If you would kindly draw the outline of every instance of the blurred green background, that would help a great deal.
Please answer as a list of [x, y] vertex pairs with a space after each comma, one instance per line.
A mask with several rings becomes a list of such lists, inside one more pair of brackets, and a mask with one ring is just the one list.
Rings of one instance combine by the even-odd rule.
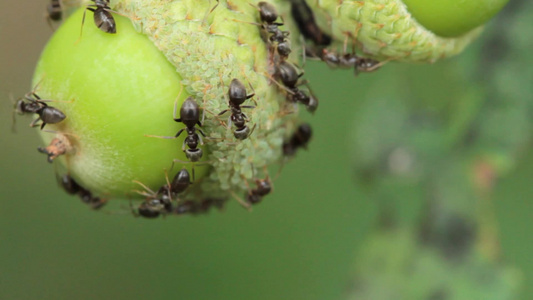
[[[533, 6], [520, 1], [510, 4], [500, 16], [492, 21], [482, 37], [459, 57], [432, 65], [403, 65], [391, 63], [375, 73], [354, 77], [351, 71], [334, 71], [319, 63], [307, 63], [306, 74], [322, 104], [314, 117], [304, 116], [313, 125], [314, 135], [308, 151], [302, 151], [286, 166], [275, 184], [275, 192], [249, 214], [233, 201], [224, 212], [213, 211], [208, 216], [169, 218], [152, 221], [134, 218], [128, 214], [95, 213], [57, 187], [53, 168], [35, 148], [41, 145], [36, 133], [26, 126], [26, 119], [19, 118], [16, 135], [11, 132], [12, 105], [9, 99], [10, 93], [17, 97], [31, 89], [30, 80], [40, 52], [52, 32], [43, 18], [46, 0], [42, 4], [13, 2], [0, 11], [0, 140], [0, 299], [142, 299], [146, 298], [219, 299], [342, 299], [348, 288], [360, 250], [372, 236], [378, 223], [379, 199], [383, 193], [394, 193], [397, 200], [392, 205], [402, 219], [411, 219], [421, 211], [416, 195], [423, 193], [419, 178], [384, 179], [376, 153], [391, 146], [381, 141], [416, 132], [416, 145], [434, 156], [420, 162], [439, 162], [439, 153], [458, 152], [461, 158], [489, 154], [503, 165], [490, 198], [496, 215], [503, 262], [522, 271], [522, 288], [519, 299], [533, 299], [533, 237], [532, 233], [533, 160], [529, 119], [533, 110], [531, 57]], [[411, 116], [423, 111], [423, 121], [403, 132], [400, 127], [390, 132], [399, 111]], [[461, 144], [460, 150], [441, 150], [451, 145], [441, 142], [483, 135], [473, 143]], [[422, 175], [436, 170], [426, 168]]]

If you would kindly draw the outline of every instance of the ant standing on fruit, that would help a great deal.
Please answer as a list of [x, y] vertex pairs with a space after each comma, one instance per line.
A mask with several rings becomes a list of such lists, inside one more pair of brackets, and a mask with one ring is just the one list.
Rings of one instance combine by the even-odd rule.
[[63, 121], [66, 117], [64, 113], [58, 109], [54, 107], [46, 105], [46, 102], [52, 102], [55, 100], [45, 100], [40, 98], [36, 93], [32, 91], [26, 94], [23, 99], [18, 100], [15, 104], [15, 112], [21, 115], [24, 114], [31, 114], [36, 113], [39, 117], [30, 123], [30, 127], [40, 126], [36, 123], [40, 120], [42, 121], [40, 128], [42, 130], [46, 124], [55, 124]]
[[78, 195], [83, 203], [89, 205], [92, 209], [97, 210], [104, 206], [107, 202], [107, 200], [102, 199], [98, 197], [93, 197], [92, 193], [79, 185], [70, 175], [63, 175], [59, 180], [62, 187], [68, 194], [74, 195]]
[[241, 104], [248, 99], [252, 98], [256, 94], [254, 93], [247, 95], [246, 89], [244, 85], [241, 81], [234, 77], [231, 82], [228, 92], [229, 102], [230, 109], [224, 110], [218, 114], [218, 116], [222, 115], [231, 110], [231, 115], [228, 121], [230, 127], [232, 122], [237, 127], [234, 133], [235, 138], [242, 140], [246, 139], [251, 133], [250, 128], [246, 126], [247, 116], [242, 112], [241, 108], [255, 108], [255, 106], [241, 106]]
[[[112, 10], [109, 6], [109, 0], [91, 0], [95, 4], [89, 4], [85, 9], [83, 14], [81, 31], [82, 29], [83, 31], [83, 27], [87, 10], [91, 11], [93, 12], [94, 22], [97, 27], [101, 30], [107, 33], [114, 34], [116, 33], [116, 26], [114, 18], [111, 12], [116, 12]], [[81, 37], [81, 32], [80, 33], [80, 39]]]
[[183, 142], [182, 149], [185, 153], [188, 159], [192, 162], [200, 160], [203, 154], [202, 149], [198, 148], [198, 144], [203, 145], [203, 142], [201, 138], [196, 132], [198, 131], [202, 136], [206, 137], [205, 133], [200, 129], [195, 127], [197, 125], [201, 127], [200, 116], [200, 110], [198, 105], [192, 97], [188, 97], [183, 103], [180, 109], [180, 118], [176, 118], [176, 102], [174, 106], [174, 112], [173, 117], [174, 121], [183, 123], [186, 127], [179, 130], [174, 137], [146, 135], [148, 137], [154, 137], [168, 139], [174, 139], [180, 136], [185, 131], [187, 132], [187, 136]]

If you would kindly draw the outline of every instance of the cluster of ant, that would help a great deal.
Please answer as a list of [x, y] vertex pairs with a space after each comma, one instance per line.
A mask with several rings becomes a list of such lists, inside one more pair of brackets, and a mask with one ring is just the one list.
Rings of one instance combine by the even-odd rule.
[[385, 62], [381, 62], [370, 58], [362, 57], [356, 54], [355, 49], [352, 49], [352, 53], [347, 53], [346, 48], [346, 40], [342, 53], [337, 53], [328, 49], [332, 41], [330, 37], [320, 29], [315, 20], [313, 12], [304, 0], [291, 0], [291, 14], [298, 27], [300, 32], [305, 38], [313, 43], [313, 47], [306, 47], [305, 52], [308, 57], [320, 59], [332, 68], [353, 69], [356, 76], [361, 72], [371, 72], [376, 70], [382, 66]]
[[[278, 28], [284, 24], [276, 21], [279, 17], [274, 6], [266, 2], [259, 2], [258, 7], [262, 24], [258, 24], [269, 35], [267, 41], [272, 53], [278, 54], [275, 60], [279, 63], [276, 74], [289, 91], [289, 99], [306, 104], [311, 111], [315, 110], [318, 104], [316, 98], [307, 96], [304, 92], [297, 88], [297, 80], [303, 75], [298, 73], [295, 67], [286, 61], [291, 51], [289, 42], [287, 38], [289, 33]], [[198, 204], [192, 201], [187, 201], [178, 205], [173, 205], [174, 198], [185, 191], [192, 182], [187, 169], [182, 169], [169, 184], [162, 186], [156, 193], [138, 181], [148, 192], [139, 192], [147, 197], [137, 210], [140, 216], [148, 218], [154, 218], [160, 215], [206, 212], [211, 206], [222, 207], [224, 200], [216, 199], [207, 199]], [[160, 136], [146, 135], [152, 137], [171, 139], [179, 137], [184, 131], [187, 135], [182, 144], [182, 150], [191, 163], [199, 162], [203, 155], [202, 151], [198, 146], [203, 144], [202, 136], [206, 138], [205, 133], [198, 127], [202, 127], [200, 120], [200, 108], [193, 97], [188, 97], [181, 106], [179, 119], [175, 116], [177, 108], [175, 103], [173, 120], [184, 124], [185, 128], [179, 130], [175, 136]], [[244, 140], [251, 135], [255, 127], [247, 127], [248, 118], [242, 110], [243, 108], [252, 109], [256, 106], [242, 105], [245, 101], [254, 97], [255, 93], [248, 94], [245, 86], [239, 79], [235, 78], [230, 83], [227, 94], [229, 108], [219, 112], [217, 116], [231, 113], [228, 119], [228, 127], [235, 126], [233, 133], [234, 137], [239, 140]], [[298, 149], [306, 147], [311, 137], [311, 129], [309, 124], [302, 124], [288, 141], [283, 144], [283, 153], [287, 156], [293, 156]], [[255, 180], [256, 188], [249, 190], [245, 197], [244, 206], [261, 202], [264, 196], [268, 195], [272, 189], [271, 180], [268, 178]], [[194, 165], [192, 169], [194, 181]], [[173, 162], [180, 162], [178, 159]]]
[[[291, 63], [287, 61], [288, 57], [291, 52], [290, 44], [288, 37], [290, 33], [287, 31], [282, 31], [279, 27], [284, 25], [283, 20], [273, 5], [267, 2], [258, 2], [261, 24], [258, 24], [266, 35], [264, 39], [268, 44], [270, 49], [271, 60], [274, 64], [274, 78], [281, 81], [281, 84], [274, 80], [283, 90], [287, 92], [287, 100], [294, 103], [300, 103], [306, 106], [307, 110], [314, 113], [318, 107], [318, 99], [316, 98], [305, 80], [298, 80], [303, 76], [303, 72], [299, 73], [297, 68]], [[307, 86], [308, 93], [298, 87], [303, 85]], [[281, 18], [281, 22], [276, 21]]]
[[[179, 215], [187, 213], [193, 214], [206, 213], [212, 206], [222, 208], [225, 199], [205, 199], [199, 202], [175, 200], [187, 190], [194, 180], [194, 165], [192, 180], [188, 170], [184, 168], [177, 173], [171, 181], [167, 180], [167, 184], [154, 191], [138, 181], [134, 181], [146, 190], [136, 192], [146, 197], [136, 210], [132, 207], [134, 215], [149, 218], [155, 218], [161, 215], [174, 214]], [[274, 76], [280, 80], [288, 94], [288, 100], [305, 104], [310, 111], [315, 111], [319, 103], [313, 95], [309, 96], [297, 87], [303, 84], [298, 82], [303, 73], [299, 74], [295, 66], [286, 61], [291, 51], [290, 44], [287, 39], [289, 32], [280, 30], [281, 22], [276, 22], [279, 16], [274, 6], [266, 1], [258, 4], [262, 24], [258, 24], [268, 35], [267, 42], [272, 52], [273, 60], [277, 64]], [[194, 98], [188, 97], [181, 106], [179, 118], [176, 118], [176, 103], [174, 107], [173, 121], [186, 125], [172, 137], [160, 136], [146, 136], [172, 139], [178, 138], [184, 131], [187, 135], [182, 143], [182, 150], [191, 163], [198, 162], [204, 154], [199, 146], [204, 144], [201, 136], [206, 137], [205, 133], [198, 127], [202, 127], [200, 120], [200, 109]], [[228, 108], [217, 114], [220, 116], [230, 112], [228, 127], [235, 126], [233, 134], [236, 139], [243, 140], [251, 135], [254, 128], [247, 127], [248, 117], [243, 113], [242, 108], [255, 108], [255, 106], [241, 105], [247, 100], [253, 97], [255, 93], [249, 94], [241, 81], [234, 77], [228, 88]], [[46, 124], [58, 124], [66, 118], [65, 114], [58, 109], [47, 104], [56, 100], [41, 99], [36, 93], [36, 88], [15, 103], [15, 111], [19, 114], [37, 114], [38, 118], [31, 122], [30, 126], [44, 128]], [[108, 0], [90, 0], [95, 3], [87, 5], [82, 20], [83, 27], [86, 10], [93, 12], [95, 25], [102, 31], [112, 34], [116, 33], [116, 26]], [[94, 209], [99, 209], [106, 204], [107, 200], [96, 197], [67, 174], [57, 178], [58, 182], [68, 194], [79, 196], [82, 202]], [[293, 156], [299, 148], [305, 148], [311, 137], [312, 132], [309, 124], [304, 123], [299, 126], [291, 138], [283, 144], [282, 150], [285, 156]], [[256, 188], [250, 189], [246, 196], [246, 204], [258, 204], [262, 198], [270, 193], [272, 188], [270, 179], [268, 178], [255, 180]], [[39, 152], [45, 153], [50, 163], [57, 157], [67, 152], [62, 140], [55, 138], [47, 148], [38, 148]], [[61, 0], [51, 0], [47, 18], [48, 22], [61, 20], [63, 11]]]

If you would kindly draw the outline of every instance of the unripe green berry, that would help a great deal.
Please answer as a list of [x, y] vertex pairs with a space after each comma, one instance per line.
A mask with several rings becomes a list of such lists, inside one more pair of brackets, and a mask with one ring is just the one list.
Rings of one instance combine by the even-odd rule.
[[472, 0], [468, 1], [456, 0], [435, 0], [431, 1], [419, 0], [403, 0], [409, 11], [419, 23], [429, 30], [442, 37], [457, 37], [485, 23], [501, 10], [508, 0]]

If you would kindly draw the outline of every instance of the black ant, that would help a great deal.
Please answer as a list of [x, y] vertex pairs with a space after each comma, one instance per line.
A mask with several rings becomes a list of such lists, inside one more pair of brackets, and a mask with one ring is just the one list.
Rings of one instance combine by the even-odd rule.
[[47, 6], [47, 10], [46, 19], [50, 27], [52, 27], [52, 22], [55, 21], [60, 21], [62, 18], [63, 11], [62, 7], [61, 0], [51, 0], [51, 3]]
[[260, 203], [263, 197], [263, 196], [268, 195], [271, 191], [272, 189], [270, 180], [268, 177], [264, 179], [260, 179], [256, 180], [256, 183], [257, 187], [249, 192], [247, 196], [247, 202], [254, 204]]
[[263, 23], [262, 28], [272, 35], [268, 38], [272, 42], [277, 42], [279, 43], [285, 41], [285, 39], [290, 33], [286, 31], [281, 31], [277, 26], [284, 26], [283, 19], [282, 22], [275, 22], [280, 17], [274, 5], [270, 3], [262, 1], [258, 3], [260, 14], [260, 18]]
[[226, 113], [226, 112], [231, 111], [231, 115], [228, 122], [228, 126], [231, 126], [231, 121], [238, 128], [233, 132], [236, 139], [242, 140], [246, 139], [250, 135], [250, 130], [248, 126], [246, 126], [247, 116], [242, 112], [241, 108], [255, 108], [255, 106], [241, 106], [241, 104], [248, 99], [252, 98], [256, 94], [254, 93], [248, 95], [245, 87], [243, 83], [235, 78], [231, 81], [228, 92], [229, 102], [230, 109], [224, 110], [218, 114], [219, 116]]
[[305, 38], [310, 40], [317, 46], [327, 46], [331, 44], [331, 37], [324, 33], [318, 26], [315, 20], [313, 12], [304, 0], [291, 0], [291, 13], [295, 22], [298, 27], [300, 32]]
[[207, 198], [198, 203], [191, 200], [188, 200], [178, 205], [174, 210], [174, 214], [180, 215], [189, 213], [194, 215], [202, 213], [207, 213], [211, 207], [215, 206], [220, 210], [224, 205], [225, 199], [217, 198]]
[[[202, 130], [195, 127], [195, 125], [199, 125], [201, 127], [202, 125], [199, 119], [199, 107], [192, 97], [188, 97], [184, 102], [181, 107], [180, 112], [180, 118], [176, 119], [174, 115], [174, 121], [178, 122], [182, 122], [186, 127], [179, 130], [175, 137], [176, 139], [185, 129], [187, 132], [187, 136], [184, 140], [183, 144], [182, 149], [185, 153], [188, 159], [194, 162], [199, 161], [203, 154], [202, 149], [198, 148], [199, 143], [203, 146], [203, 142], [201, 138], [196, 132], [198, 130], [202, 136], [207, 137]], [[187, 145], [189, 149], [185, 149], [185, 145]]]
[[181, 193], [183, 192], [192, 184], [190, 175], [187, 169], [183, 168], [175, 175], [172, 181], [169, 185], [170, 192], [172, 195], [176, 195]]
[[[97, 27], [101, 30], [107, 33], [114, 34], [116, 33], [116, 26], [114, 18], [111, 12], [113, 12], [109, 6], [109, 0], [91, 0], [95, 4], [89, 4], [84, 11], [82, 22], [82, 30], [84, 22], [87, 9], [88, 10], [93, 12], [94, 22]], [[81, 38], [81, 32], [80, 35]]]
[[148, 197], [138, 208], [138, 215], [148, 218], [155, 218], [162, 214], [172, 213], [174, 209], [172, 205], [172, 201], [175, 196], [184, 192], [191, 184], [189, 172], [184, 167], [173, 178], [172, 182], [168, 182], [168, 176], [167, 179], [167, 184], [160, 187], [156, 193], [143, 184], [137, 181], [134, 181], [150, 193], [142, 192], [137, 193]]
[[284, 24], [282, 19], [280, 23], [275, 21], [280, 17], [274, 5], [270, 3], [262, 1], [258, 3], [258, 6], [260, 14], [260, 19], [263, 24], [259, 24], [269, 35], [268, 40], [272, 43], [278, 43], [276, 48], [280, 56], [281, 60], [285, 60], [291, 52], [291, 47], [289, 42], [287, 39], [290, 33], [287, 31], [283, 31], [278, 28]]
[[[169, 139], [173, 139], [178, 137], [186, 130], [188, 136], [184, 139], [182, 149], [185, 153], [187, 157], [191, 162], [195, 162], [201, 159], [203, 153], [202, 149], [198, 148], [198, 144], [203, 145], [203, 142], [201, 138], [196, 132], [197, 130], [202, 136], [206, 137], [205, 133], [200, 129], [195, 127], [197, 125], [202, 126], [199, 115], [200, 115], [200, 110], [198, 105], [192, 97], [188, 97], [183, 103], [180, 109], [180, 118], [176, 118], [176, 104], [175, 104], [173, 118], [175, 122], [182, 122], [186, 127], [179, 130], [174, 137], [146, 135], [148, 137], [153, 137]], [[188, 149], [185, 149], [187, 145]]]
[[285, 142], [282, 147], [284, 155], [289, 156], [294, 155], [299, 148], [306, 148], [308, 143], [312, 136], [312, 129], [310, 125], [306, 123], [300, 124], [292, 136], [289, 141]]
[[310, 92], [310, 88], [307, 85], [307, 81], [298, 82], [300, 78], [305, 73], [298, 73], [297, 69], [289, 62], [284, 61], [279, 63], [277, 67], [276, 74], [286, 88], [289, 92], [289, 100], [296, 102], [299, 102], [305, 105], [310, 112], [316, 111], [318, 104], [318, 100], [311, 92], [311, 96], [308, 95], [296, 86], [302, 85], [306, 85]]
[[137, 210], [137, 213], [133, 210], [134, 215], [139, 216], [150, 219], [159, 217], [163, 213], [168, 213], [167, 206], [163, 200], [158, 198], [148, 198], [140, 204]]
[[145, 192], [141, 192], [137, 191], [138, 193], [147, 197], [139, 206], [137, 209], [137, 212], [132, 208], [133, 215], [140, 216], [146, 218], [156, 218], [163, 214], [169, 213], [172, 211], [171, 194], [170, 190], [168, 185], [163, 185], [156, 193], [149, 188], [143, 184], [137, 181], [134, 181], [146, 189], [149, 193]]
[[63, 175], [60, 179], [60, 183], [64, 190], [69, 194], [74, 195], [78, 195], [83, 203], [89, 205], [92, 209], [97, 210], [104, 206], [107, 202], [107, 200], [97, 197], [93, 197], [92, 193], [79, 185], [70, 175]]
[[30, 123], [30, 127], [40, 126], [36, 123], [40, 120], [42, 121], [40, 128], [42, 131], [46, 124], [55, 124], [60, 122], [66, 118], [65, 114], [57, 108], [47, 105], [46, 102], [51, 102], [55, 100], [46, 100], [42, 99], [34, 92], [30, 92], [25, 95], [23, 99], [18, 100], [15, 104], [15, 111], [19, 114], [37, 114], [39, 117]]
[[354, 68], [355, 75], [357, 75], [361, 72], [371, 72], [376, 70], [382, 66], [385, 62], [380, 62], [376, 60], [369, 58], [360, 57], [354, 53], [350, 54], [346, 54], [340, 55], [323, 48], [321, 58], [327, 64], [332, 67], [343, 68], [347, 69]]

